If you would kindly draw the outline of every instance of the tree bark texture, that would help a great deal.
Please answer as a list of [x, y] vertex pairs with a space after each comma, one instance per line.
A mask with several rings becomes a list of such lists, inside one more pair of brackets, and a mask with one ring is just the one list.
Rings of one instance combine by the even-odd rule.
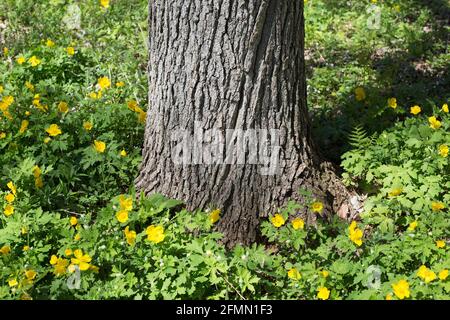
[[[303, 187], [313, 192], [315, 198], [325, 204], [324, 216], [340, 210], [350, 195], [337, 178], [331, 165], [323, 160], [312, 142], [306, 101], [303, 0], [156, 0], [149, 3], [150, 46], [149, 51], [149, 104], [142, 163], [136, 182], [137, 190], [148, 194], [158, 192], [172, 198], [184, 200], [188, 209], [221, 208], [222, 215], [217, 228], [224, 233], [226, 244], [249, 243], [258, 239], [258, 226], [261, 220], [291, 200], [304, 201], [298, 190]], [[201, 123], [202, 129], [280, 129], [280, 169], [277, 175], [262, 175], [258, 164], [173, 164], [171, 135], [173, 131], [182, 129], [194, 133], [195, 122]], [[316, 216], [305, 210], [298, 213], [314, 221]]]

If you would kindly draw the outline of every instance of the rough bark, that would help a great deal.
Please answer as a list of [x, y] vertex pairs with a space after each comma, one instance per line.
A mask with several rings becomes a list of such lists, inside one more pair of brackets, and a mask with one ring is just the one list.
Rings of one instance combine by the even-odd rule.
[[[304, 201], [297, 191], [302, 187], [312, 191], [316, 199], [325, 203], [325, 215], [341, 210], [348, 200], [349, 192], [343, 187], [330, 164], [323, 161], [311, 139], [306, 101], [303, 1], [280, 0], [162, 0], [150, 1], [149, 95], [149, 107], [141, 169], [136, 181], [136, 187], [147, 194], [156, 192], [185, 201], [188, 209], [220, 208], [223, 212], [217, 228], [224, 233], [227, 244], [248, 243], [257, 239], [260, 220], [275, 212], [289, 200]], [[185, 129], [193, 133], [196, 120], [200, 122], [202, 128], [223, 130], [232, 128], [249, 129], [257, 128], [282, 130], [280, 141], [280, 172], [275, 175], [261, 175], [259, 164], [176, 165], [173, 161], [171, 135], [174, 130]]]

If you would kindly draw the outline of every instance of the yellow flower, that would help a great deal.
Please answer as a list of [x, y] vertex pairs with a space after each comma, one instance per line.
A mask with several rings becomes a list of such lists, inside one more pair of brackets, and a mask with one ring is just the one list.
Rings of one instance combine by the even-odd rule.
[[395, 188], [391, 190], [388, 194], [389, 197], [394, 197], [400, 195], [403, 191], [403, 189], [401, 188]]
[[35, 179], [35, 183], [36, 189], [37, 187], [39, 189], [43, 187], [43, 181], [41, 177], [39, 177]]
[[76, 226], [78, 224], [78, 220], [75, 216], [71, 216], [73, 217], [70, 217], [69, 222], [70, 220], [70, 225], [72, 226]]
[[51, 48], [55, 46], [55, 44], [51, 39], [47, 39], [46, 44], [47, 47]]
[[69, 56], [73, 56], [75, 54], [75, 50], [74, 47], [69, 46], [69, 47], [66, 48], [66, 51]]
[[387, 294], [385, 298], [385, 300], [392, 300], [392, 298], [393, 298], [391, 294]]
[[437, 120], [435, 116], [433, 116], [428, 118], [430, 125], [431, 128], [434, 129], [439, 129], [441, 127], [442, 123], [438, 120]]
[[8, 281], [8, 285], [11, 287], [17, 286], [18, 284], [18, 283], [16, 279], [12, 279]]
[[34, 91], [35, 88], [33, 84], [28, 81], [27, 82], [26, 80], [25, 85], [30, 91]]
[[329, 272], [325, 270], [322, 270], [321, 273], [324, 278], [327, 278], [329, 276]]
[[211, 223], [212, 224], [216, 223], [220, 218], [221, 211], [220, 209], [216, 209], [212, 211], [209, 215], [209, 219]]
[[326, 300], [329, 299], [330, 294], [330, 290], [325, 287], [321, 287], [318, 289], [317, 298], [318, 298], [322, 300]]
[[165, 237], [164, 232], [164, 230], [162, 226], [157, 226], [151, 225], [146, 229], [147, 239], [148, 240], [154, 243], [159, 243], [163, 241]]
[[274, 217], [272, 217], [271, 221], [274, 226], [278, 228], [285, 224], [285, 220], [283, 216], [280, 214], [275, 214]]
[[33, 167], [33, 174], [36, 179], [40, 177], [42, 173], [41, 168], [40, 170], [39, 165], [38, 167], [37, 165]]
[[41, 60], [36, 57], [37, 56], [33, 56], [27, 61], [32, 65], [30, 66], [35, 67], [39, 65], [40, 63], [41, 65]]
[[17, 58], [16, 61], [19, 65], [21, 65], [27, 60], [22, 56], [21, 56]]
[[105, 7], [105, 9], [109, 7], [109, 0], [100, 0], [100, 4], [104, 9]]
[[3, 51], [4, 55], [7, 56], [9, 52], [9, 48], [5, 47], [4, 46]]
[[104, 142], [100, 141], [94, 140], [94, 147], [97, 152], [102, 153], [104, 152], [106, 148], [106, 144]]
[[22, 227], [21, 230], [21, 234], [24, 235], [28, 233], [28, 231], [26, 227]]
[[51, 138], [49, 137], [45, 137], [47, 138], [44, 138], [43, 142], [46, 144], [50, 142], [51, 140]]
[[364, 88], [360, 87], [357, 87], [355, 90], [355, 97], [357, 101], [362, 101], [366, 99], [366, 94]]
[[6, 133], [2, 132], [0, 132], [0, 139], [2, 139], [6, 138]]
[[116, 83], [116, 87], [124, 87], [125, 85], [126, 84], [122, 81]]
[[419, 269], [417, 273], [417, 276], [423, 280], [424, 280], [425, 283], [428, 283], [436, 279], [437, 278], [435, 273], [424, 265], [422, 265]]
[[296, 218], [292, 221], [292, 225], [295, 230], [302, 229], [304, 228], [304, 220], [300, 218]]
[[15, 186], [12, 181], [11, 181], [7, 183], [7, 186], [11, 191], [15, 196], [17, 191]]
[[69, 110], [68, 105], [67, 103], [62, 101], [62, 103], [61, 101], [58, 105], [58, 108], [61, 113], [67, 113]]
[[11, 250], [10, 246], [8, 246], [4, 245], [4, 246], [0, 248], [0, 252], [2, 255], [6, 255], [10, 253], [11, 251]]
[[431, 206], [433, 211], [436, 212], [441, 210], [445, 208], [444, 204], [441, 202], [432, 202]]
[[14, 194], [10, 193], [9, 193], [5, 196], [5, 200], [9, 203], [12, 203], [15, 199], [15, 198]]
[[25, 271], [25, 277], [28, 279], [26, 280], [31, 280], [35, 279], [35, 278], [37, 274], [34, 270], [30, 269], [30, 270]]
[[394, 291], [394, 294], [400, 299], [409, 298], [410, 296], [409, 284], [406, 280], [402, 279], [396, 283], [392, 284], [392, 287]]
[[58, 258], [56, 264], [54, 265], [54, 269], [53, 273], [57, 276], [65, 274], [69, 263], [70, 262], [66, 259], [62, 258]]
[[78, 233], [77, 233], [74, 238], [75, 241], [79, 241], [81, 239], [81, 235]]
[[78, 249], [74, 251], [74, 256], [76, 257], [71, 259], [71, 263], [75, 265], [79, 265], [79, 267], [81, 271], [85, 271], [89, 269], [90, 265], [89, 262], [91, 262], [92, 258], [87, 254], [83, 254], [82, 250], [80, 249]]
[[52, 255], [50, 260], [50, 264], [53, 265], [55, 265], [58, 261], [58, 257], [56, 255]]
[[388, 106], [394, 109], [398, 108], [397, 107], [397, 99], [395, 98], [389, 98], [388, 101]]
[[99, 267], [92, 265], [90, 265], [89, 270], [94, 271], [92, 272], [98, 273], [99, 271]]
[[50, 135], [48, 136], [54, 137], [60, 135], [62, 132], [58, 125], [56, 124], [51, 124], [46, 130], [46, 132]]
[[120, 151], [120, 156], [125, 157], [127, 156], [127, 153], [123, 148], [121, 152]]
[[439, 279], [443, 281], [446, 280], [449, 274], [449, 270], [445, 269], [439, 272]]
[[23, 251], [27, 251], [31, 248], [27, 245], [26, 245], [23, 247]]
[[72, 250], [70, 248], [66, 248], [68, 249], [65, 249], [64, 254], [69, 257], [70, 256], [73, 254]]
[[98, 79], [98, 84], [101, 89], [106, 89], [110, 87], [111, 83], [108, 77], [102, 77]]
[[137, 102], [138, 101], [132, 100], [128, 101], [127, 104], [128, 108], [132, 111], [137, 112], [136, 110], [139, 110], [136, 108], [139, 108]]
[[11, 216], [14, 212], [14, 207], [12, 205], [8, 204], [4, 209], [4, 215], [8, 217], [9, 216]]
[[127, 197], [124, 195], [120, 195], [119, 198], [119, 202], [121, 210], [130, 211], [133, 209], [133, 201], [132, 197]]
[[288, 277], [291, 279], [295, 280], [299, 280], [301, 279], [301, 275], [299, 271], [295, 268], [291, 268], [288, 272]]
[[24, 120], [21, 122], [21, 126], [19, 130], [19, 134], [20, 132], [21, 134], [25, 132], [28, 127], [29, 123], [29, 121], [28, 120]]
[[124, 223], [128, 221], [129, 216], [128, 215], [128, 211], [124, 210], [123, 210], [116, 212], [116, 216], [117, 220], [121, 223]]
[[136, 237], [136, 232], [134, 231], [130, 231], [128, 226], [127, 226], [124, 231], [127, 243], [130, 245], [134, 245]]
[[83, 126], [86, 131], [88, 131], [92, 130], [93, 126], [91, 122], [87, 121], [83, 123]]
[[439, 148], [439, 154], [443, 157], [447, 157], [449, 152], [449, 147], [446, 145], [440, 145]]
[[356, 221], [352, 221], [352, 222], [349, 227], [349, 236], [350, 240], [356, 244], [357, 246], [361, 246], [362, 244], [363, 231], [358, 228], [357, 227]]
[[414, 115], [416, 115], [420, 113], [421, 111], [421, 107], [417, 105], [414, 106], [410, 108], [410, 113]]
[[418, 222], [416, 221], [414, 221], [410, 223], [407, 229], [409, 231], [414, 231], [418, 225]]
[[444, 104], [441, 109], [444, 113], [448, 113], [449, 111], [449, 109], [448, 104]]
[[446, 244], [447, 243], [443, 240], [437, 240], [436, 243], [437, 248], [445, 248]]
[[315, 212], [319, 213], [320, 214], [323, 210], [323, 204], [320, 202], [314, 202], [312, 205], [312, 211]]

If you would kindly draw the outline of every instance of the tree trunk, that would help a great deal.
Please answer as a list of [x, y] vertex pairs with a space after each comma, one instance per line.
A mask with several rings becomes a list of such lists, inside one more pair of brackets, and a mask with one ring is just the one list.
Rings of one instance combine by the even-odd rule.
[[[258, 239], [258, 226], [261, 219], [273, 214], [289, 200], [305, 201], [298, 192], [301, 187], [312, 191], [316, 199], [324, 203], [324, 216], [343, 209], [349, 198], [349, 193], [337, 178], [331, 165], [323, 160], [312, 141], [306, 102], [303, 1], [282, 0], [150, 0], [149, 105], [142, 164], [136, 182], [137, 190], [146, 194], [158, 192], [172, 198], [184, 200], [188, 209], [221, 208], [222, 215], [217, 228], [224, 233], [226, 244], [249, 243]], [[193, 136], [201, 130], [213, 130], [213, 139], [205, 133], [204, 140], [224, 143], [217, 136], [229, 129], [242, 129], [248, 135], [249, 147], [255, 147], [258, 153], [265, 149], [252, 134], [251, 129], [267, 129], [271, 140], [269, 144], [272, 151], [279, 145], [279, 160], [277, 173], [261, 171], [261, 163], [252, 158], [255, 152], [245, 151], [245, 163], [237, 161], [222, 161], [213, 155], [224, 155], [222, 160], [233, 153], [226, 148], [200, 157], [198, 151], [191, 143], [191, 162], [180, 163], [178, 155], [190, 156], [185, 152], [173, 151], [180, 146], [173, 134], [184, 130]], [[316, 216], [306, 211], [301, 213], [314, 220]], [[210, 155], [216, 163], [208, 164], [206, 158]], [[274, 129], [280, 130], [278, 144], [275, 135]]]

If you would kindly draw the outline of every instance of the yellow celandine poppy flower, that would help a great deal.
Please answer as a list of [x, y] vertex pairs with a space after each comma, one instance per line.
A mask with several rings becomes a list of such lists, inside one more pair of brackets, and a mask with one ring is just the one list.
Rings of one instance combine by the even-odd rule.
[[16, 61], [19, 65], [21, 65], [27, 60], [22, 56], [21, 56], [17, 58]]
[[126, 84], [122, 81], [116, 83], [116, 87], [124, 87], [125, 85]]
[[392, 286], [394, 293], [398, 298], [402, 300], [410, 297], [409, 283], [405, 280], [403, 279], [401, 280], [400, 280], [396, 283], [392, 284]]
[[391, 98], [389, 98], [388, 101], [388, 106], [394, 109], [398, 108], [397, 107], [397, 99], [393, 97]]
[[8, 281], [8, 285], [11, 287], [14, 287], [18, 285], [17, 279], [11, 279]]
[[29, 121], [27, 120], [23, 120], [21, 123], [21, 128], [20, 126], [19, 132], [20, 134], [24, 133], [27, 129], [29, 124]]
[[419, 269], [417, 273], [417, 276], [423, 280], [424, 280], [425, 283], [428, 283], [436, 279], [437, 277], [435, 273], [424, 265], [422, 265]]
[[358, 228], [357, 227], [356, 221], [352, 221], [352, 222], [349, 227], [349, 236], [350, 240], [356, 244], [357, 246], [361, 246], [362, 244], [363, 231]]
[[430, 126], [433, 129], [438, 129], [440, 128], [442, 124], [441, 121], [437, 120], [438, 119], [434, 116], [428, 118]]
[[288, 272], [288, 274], [287, 272], [289, 278], [295, 280], [299, 280], [301, 279], [301, 275], [299, 271], [295, 268], [291, 268]]
[[432, 202], [431, 205], [432, 210], [435, 212], [440, 211], [445, 208], [444, 204], [441, 202]]
[[87, 121], [83, 123], [83, 125], [84, 129], [88, 131], [92, 130], [93, 126], [91, 122]]
[[66, 248], [68, 249], [65, 249], [64, 254], [67, 256], [71, 256], [73, 253], [71, 249], [70, 248]]
[[75, 235], [74, 239], [75, 241], [79, 241], [81, 239], [81, 235], [79, 233]]
[[403, 189], [401, 188], [395, 188], [391, 190], [388, 194], [389, 197], [395, 197], [399, 195], [403, 192]]
[[449, 152], [449, 147], [446, 145], [440, 145], [439, 148], [439, 155], [445, 158], [446, 157], [448, 156]]
[[83, 254], [82, 250], [80, 249], [76, 249], [73, 254], [74, 254], [75, 257], [71, 259], [71, 263], [75, 265], [78, 265], [81, 271], [85, 271], [89, 269], [90, 265], [89, 262], [91, 262], [92, 258], [87, 254]]
[[439, 279], [443, 281], [445, 281], [447, 278], [449, 274], [449, 270], [448, 269], [444, 269], [440, 271], [439, 274]]
[[26, 245], [23, 247], [23, 251], [27, 251], [31, 248], [27, 245]]
[[25, 272], [25, 276], [27, 279], [28, 280], [34, 280], [36, 278], [37, 274], [34, 270], [30, 269], [31, 270], [26, 270]]
[[10, 180], [7, 184], [7, 186], [16, 197], [17, 190], [13, 182], [11, 181]]
[[12, 193], [8, 193], [5, 197], [5, 199], [8, 203], [12, 203], [15, 199], [15, 197]]
[[416, 115], [420, 113], [421, 111], [421, 107], [417, 105], [414, 106], [410, 108], [410, 113], [414, 115]]
[[21, 233], [22, 235], [26, 235], [28, 232], [27, 228], [26, 227], [22, 227], [21, 229]]
[[50, 135], [48, 136], [54, 137], [59, 135], [63, 133], [57, 124], [51, 124], [46, 130], [46, 132]]
[[103, 8], [107, 9], [109, 6], [109, 0], [100, 0], [100, 4]]
[[130, 211], [133, 209], [133, 201], [132, 197], [128, 197], [124, 195], [120, 195], [119, 198], [119, 203], [121, 210]]
[[102, 90], [105, 89], [109, 88], [111, 85], [111, 83], [108, 77], [104, 76], [106, 77], [102, 77], [98, 79], [98, 85]]
[[448, 104], [444, 104], [441, 109], [444, 113], [449, 113], [449, 109]]
[[409, 231], [414, 231], [418, 225], [418, 222], [416, 221], [414, 221], [410, 223], [407, 229]]
[[127, 156], [127, 153], [123, 148], [121, 152], [120, 151], [120, 156], [125, 157]]
[[132, 111], [136, 112], [137, 108], [139, 108], [137, 102], [138, 101], [132, 100], [131, 100], [127, 102], [127, 107]]
[[355, 90], [355, 97], [357, 101], [362, 101], [366, 99], [366, 94], [364, 88], [360, 87], [357, 87]]
[[37, 56], [33, 56], [27, 61], [32, 65], [30, 66], [35, 67], [39, 65], [40, 63], [41, 65], [41, 60], [36, 57]]
[[34, 91], [35, 88], [33, 84], [28, 81], [27, 82], [26, 80], [25, 85], [30, 91]]
[[162, 226], [156, 226], [152, 225], [148, 227], [147, 226], [146, 232], [147, 236], [147, 240], [157, 244], [163, 241], [165, 237], [164, 230]]
[[6, 133], [2, 132], [0, 132], [0, 139], [2, 139], [6, 138]]
[[67, 113], [69, 110], [68, 104], [65, 102], [63, 101], [58, 104], [58, 108], [61, 113]]
[[94, 140], [94, 148], [97, 152], [102, 153], [104, 152], [106, 148], [106, 144], [104, 142], [96, 140]]
[[14, 207], [12, 205], [8, 204], [7, 204], [4, 209], [4, 215], [8, 217], [11, 216], [14, 212]]
[[121, 210], [117, 212], [116, 215], [117, 220], [121, 223], [123, 223], [127, 222], [129, 218], [128, 213], [129, 212], [125, 210]]
[[5, 47], [4, 46], [3, 51], [4, 55], [7, 56], [9, 52], [9, 48]]
[[55, 44], [51, 39], [47, 39], [46, 44], [47, 47], [51, 48], [55, 46]]
[[328, 288], [324, 287], [320, 287], [318, 290], [317, 297], [318, 298], [322, 300], [326, 300], [329, 299], [330, 295], [330, 290]]
[[284, 225], [285, 224], [285, 220], [283, 216], [280, 214], [275, 214], [271, 219], [272, 224], [277, 228], [278, 228]]
[[69, 265], [69, 261], [66, 259], [62, 258], [58, 258], [54, 266], [54, 268], [53, 273], [57, 276], [63, 275], [65, 274], [67, 270], [67, 266]]
[[66, 51], [69, 56], [73, 56], [75, 53], [75, 48], [71, 46], [70, 46], [66, 48]]
[[311, 207], [312, 211], [320, 214], [323, 210], [324, 206], [323, 207], [323, 203], [316, 201], [317, 202], [313, 202]]
[[55, 255], [52, 255], [50, 259], [50, 263], [51, 265], [55, 265], [57, 263], [58, 259], [59, 258]]
[[127, 226], [124, 231], [127, 243], [130, 245], [134, 245], [136, 239], [136, 235], [137, 236], [135, 231], [131, 231], [129, 230], [129, 226]]
[[209, 220], [211, 223], [212, 224], [216, 223], [220, 218], [221, 212], [221, 210], [220, 209], [216, 209], [212, 211], [209, 215]]
[[441, 248], [439, 249], [445, 248], [446, 244], [447, 243], [443, 240], [437, 240], [436, 243], [437, 248]]
[[76, 226], [78, 224], [78, 220], [75, 216], [71, 216], [73, 217], [70, 217], [70, 225], [72, 226]]
[[294, 218], [296, 219], [292, 220], [292, 225], [295, 230], [302, 229], [304, 229], [304, 224], [305, 224], [303, 219], [299, 218]]
[[11, 250], [10, 246], [5, 245], [1, 247], [0, 250], [0, 254], [5, 255], [9, 254], [11, 251]]

